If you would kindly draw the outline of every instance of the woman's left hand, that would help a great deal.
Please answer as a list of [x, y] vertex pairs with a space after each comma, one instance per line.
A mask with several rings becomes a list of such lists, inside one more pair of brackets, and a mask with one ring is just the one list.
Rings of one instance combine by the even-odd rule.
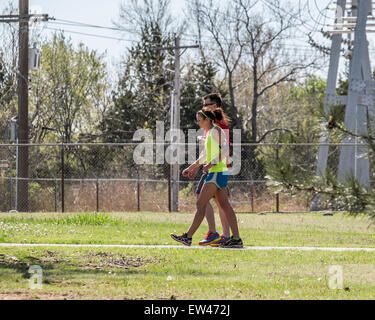
[[203, 172], [208, 172], [208, 170], [214, 165], [210, 163], [211, 164], [207, 164], [203, 166]]

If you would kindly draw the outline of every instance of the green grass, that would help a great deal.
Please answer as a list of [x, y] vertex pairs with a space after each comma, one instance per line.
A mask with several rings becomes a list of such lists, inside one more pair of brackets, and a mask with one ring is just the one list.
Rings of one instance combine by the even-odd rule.
[[[39, 243], [79, 243], [102, 244], [176, 244], [168, 235], [172, 232], [182, 233], [186, 231], [193, 218], [193, 214], [169, 213], [135, 212], [137, 213], [80, 213], [76, 214], [48, 213], [36, 213], [20, 214], [0, 213], [0, 242]], [[364, 216], [355, 218], [340, 214], [328, 217], [315, 213], [309, 214], [270, 214], [266, 215], [244, 214], [239, 214], [238, 219], [241, 236], [246, 246], [307, 246], [360, 247], [375, 247], [374, 227]], [[207, 230], [207, 225], [204, 221], [193, 240], [196, 244]]]
[[[64, 248], [49, 249], [37, 248], [8, 248], [1, 251], [5, 257], [0, 265], [0, 298], [13, 297], [51, 299], [187, 299], [375, 299], [375, 282], [373, 254], [367, 253], [300, 252], [296, 251], [247, 251], [219, 250], [137, 249], [86, 249]], [[335, 290], [328, 288], [329, 268], [333, 265], [340, 265], [343, 269], [344, 290]], [[43, 267], [43, 289], [29, 289], [29, 280], [28, 267], [34, 263]], [[119, 261], [132, 261], [122, 266]], [[18, 261], [10, 260], [10, 256], [16, 257]]]
[[[343, 252], [283, 250], [260, 251], [212, 249], [208, 250], [197, 250], [128, 248], [124, 249], [116, 248], [9, 247], [0, 249], [0, 299], [12, 298], [31, 299], [375, 299], [375, 267], [374, 252]], [[84, 213], [72, 214], [50, 213], [16, 214], [0, 213], [0, 242], [41, 243], [91, 243], [114, 244], [177, 244], [168, 236], [172, 232], [184, 232], [193, 218], [193, 214], [177, 214], [142, 212], [138, 213]], [[290, 246], [375, 247], [374, 228], [364, 216], [355, 218], [340, 214], [325, 218], [321, 213], [303, 214], [272, 214], [264, 215], [242, 214], [238, 215], [241, 235], [246, 246]], [[31, 290], [29, 286], [29, 265], [40, 265], [43, 269], [43, 288]], [[330, 278], [329, 267], [336, 265], [342, 266], [344, 289], [330, 289], [328, 283]], [[195, 245], [202, 237], [202, 233], [208, 231], [205, 222], [193, 239]]]

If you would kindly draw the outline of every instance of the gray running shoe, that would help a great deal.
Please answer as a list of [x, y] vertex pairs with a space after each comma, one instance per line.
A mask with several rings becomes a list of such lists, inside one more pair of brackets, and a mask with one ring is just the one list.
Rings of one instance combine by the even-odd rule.
[[172, 239], [174, 239], [174, 240], [183, 244], [187, 246], [191, 246], [192, 240], [192, 238], [188, 238], [187, 235], [187, 233], [184, 233], [184, 234], [180, 236], [173, 234], [171, 234]]

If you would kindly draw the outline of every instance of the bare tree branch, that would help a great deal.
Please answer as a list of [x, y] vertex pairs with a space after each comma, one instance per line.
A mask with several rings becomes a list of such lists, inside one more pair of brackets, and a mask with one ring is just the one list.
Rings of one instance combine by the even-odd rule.
[[285, 131], [291, 133], [292, 133], [292, 131], [288, 129], [284, 128], [273, 128], [275, 129], [271, 129], [265, 132], [260, 139], [255, 142], [257, 143], [261, 143], [267, 136], [268, 135], [271, 133], [279, 131]]

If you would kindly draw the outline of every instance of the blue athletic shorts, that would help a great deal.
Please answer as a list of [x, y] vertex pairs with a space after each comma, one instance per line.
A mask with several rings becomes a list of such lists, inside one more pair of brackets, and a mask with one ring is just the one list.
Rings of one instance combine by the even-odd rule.
[[220, 190], [226, 187], [228, 183], [228, 181], [229, 175], [227, 171], [223, 172], [215, 172], [209, 173], [204, 181], [205, 185], [207, 183], [215, 183], [215, 184], [218, 188]]
[[207, 177], [208, 173], [204, 172], [203, 173], [198, 183], [196, 190], [196, 194], [199, 195], [203, 186], [204, 182]]

